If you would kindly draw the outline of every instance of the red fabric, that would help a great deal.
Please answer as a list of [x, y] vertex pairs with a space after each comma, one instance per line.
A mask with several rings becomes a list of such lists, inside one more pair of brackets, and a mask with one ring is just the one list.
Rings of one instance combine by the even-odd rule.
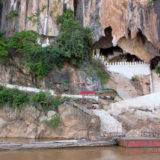
[[87, 94], [95, 94], [97, 92], [93, 91], [83, 91], [79, 93], [82, 95]]

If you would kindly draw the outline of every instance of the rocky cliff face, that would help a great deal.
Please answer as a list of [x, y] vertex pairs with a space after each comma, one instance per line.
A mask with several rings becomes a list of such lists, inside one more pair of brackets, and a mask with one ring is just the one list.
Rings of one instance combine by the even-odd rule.
[[[0, 27], [0, 31], [5, 33], [9, 37], [13, 32], [17, 31], [26, 30], [34, 30], [38, 32], [42, 39], [47, 36], [51, 39], [58, 35], [58, 28], [56, 23], [56, 19], [57, 15], [61, 14], [65, 8], [72, 8], [75, 12], [75, 16], [84, 26], [88, 26], [92, 31], [93, 36], [94, 48], [107, 48], [118, 45], [126, 52], [136, 55], [146, 62], [148, 62], [154, 57], [159, 55], [160, 43], [160, 4], [159, 0], [154, 0], [152, 4], [148, 5], [148, 0], [83, 0], [16, 0], [1, 0], [0, 7], [1, 12], [0, 13], [1, 18]], [[12, 17], [9, 16], [11, 11], [15, 11], [19, 14]]]
[[[4, 32], [7, 37], [14, 33], [16, 31], [29, 30], [33, 30], [37, 31], [40, 35], [51, 37], [53, 37], [57, 36], [58, 32], [58, 30], [56, 22], [56, 17], [61, 14], [63, 13], [64, 8], [73, 8], [72, 1], [72, 0], [65, 1], [61, 0], [2, 0], [1, 5], [2, 10], [1, 15], [1, 32]], [[19, 13], [17, 15], [13, 12], [11, 11], [15, 11], [15, 13]]]
[[[119, 0], [121, 1], [113, 0], [98, 0], [94, 2], [90, 0], [88, 4], [88, 9], [84, 18], [84, 24], [89, 26], [92, 30], [94, 40], [97, 41], [102, 38], [107, 40], [100, 43], [98, 47], [103, 48], [108, 48], [107, 44], [112, 41], [112, 45], [116, 46], [117, 45], [121, 47], [124, 51], [136, 55], [147, 62], [155, 56], [159, 55], [160, 42], [159, 35], [160, 30], [159, 21], [159, 17], [160, 13], [158, 13], [160, 6], [160, 1], [156, 0], [149, 6], [147, 4], [147, 0]], [[113, 29], [111, 33], [113, 38], [108, 40], [108, 33], [104, 32], [109, 28]], [[104, 42], [106, 45], [105, 47]]]
[[68, 139], [80, 139], [82, 138], [95, 140], [96, 139], [100, 136], [100, 121], [98, 117], [97, 117], [89, 111], [80, 109], [79, 107], [73, 106], [73, 104], [66, 104], [59, 106], [58, 112], [60, 117], [60, 124], [55, 128], [53, 128], [44, 123], [45, 119], [51, 118], [49, 112], [55, 112], [53, 111], [49, 111], [48, 114], [39, 110], [32, 106], [26, 106], [23, 110], [19, 111], [20, 110], [15, 110], [6, 106], [0, 109], [0, 130], [1, 128], [0, 137], [3, 138], [12, 138], [47, 138]]

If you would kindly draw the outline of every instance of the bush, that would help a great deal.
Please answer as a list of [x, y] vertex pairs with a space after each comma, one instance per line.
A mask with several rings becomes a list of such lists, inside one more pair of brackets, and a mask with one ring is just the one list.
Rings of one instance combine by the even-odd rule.
[[91, 42], [91, 33], [89, 29], [87, 28], [82, 27], [79, 23], [79, 22], [74, 19], [74, 14], [72, 10], [71, 9], [67, 9], [62, 15], [57, 18], [57, 21], [60, 25], [60, 33], [56, 39], [57, 46], [65, 51], [65, 53], [64, 57], [65, 57], [70, 61], [72, 65], [76, 66], [80, 66], [79, 65], [82, 60], [87, 60], [88, 57], [89, 59], [90, 50], [91, 50], [90, 46]]
[[[43, 78], [53, 67], [55, 65], [60, 69], [62, 68], [65, 62], [69, 62], [75, 66], [79, 66], [82, 60], [88, 60], [90, 53], [91, 33], [89, 29], [81, 26], [74, 18], [74, 14], [71, 9], [67, 9], [62, 15], [57, 18], [57, 20], [60, 25], [60, 33], [56, 39], [56, 42], [54, 46], [52, 45], [48, 47], [43, 47], [37, 43], [37, 36], [38, 36], [36, 32], [31, 30], [19, 32], [17, 32], [9, 39], [8, 44], [4, 41], [0, 39], [0, 59], [3, 60], [7, 57], [19, 70], [22, 67], [26, 67], [27, 72], [23, 74], [30, 74], [34, 78]], [[14, 55], [19, 55], [19, 65], [14, 59]], [[11, 51], [8, 55], [8, 50]]]
[[8, 19], [13, 20], [15, 16], [16, 17], [19, 15], [17, 11], [13, 10], [11, 10], [8, 16]]
[[153, 1], [151, 0], [147, 0], [147, 7], [150, 7], [151, 6]]
[[17, 49], [18, 51], [19, 52], [23, 52], [20, 50], [25, 48], [25, 47], [30, 45], [31, 48], [32, 45], [36, 45], [37, 43], [36, 44], [37, 40], [37, 35], [38, 35], [35, 31], [29, 30], [27, 31], [17, 32], [14, 34], [13, 35], [9, 40], [9, 45], [8, 43], [9, 48]]
[[1, 37], [0, 38], [0, 60], [1, 62], [5, 60], [5, 59], [8, 55], [7, 45], [5, 39]]
[[21, 91], [20, 91], [17, 89], [8, 89], [2, 86], [0, 86], [0, 105], [1, 107], [7, 104], [8, 105], [13, 108], [22, 109], [26, 104], [31, 102], [32, 100], [34, 104], [37, 105], [37, 104], [42, 106], [43, 111], [49, 111], [47, 110], [57, 109], [60, 104], [65, 100], [61, 98], [56, 98], [52, 96], [48, 93], [42, 92], [36, 93], [30, 96], [25, 92]]
[[34, 103], [34, 104], [41, 105], [41, 106], [44, 111], [48, 111], [53, 109], [57, 109], [59, 105], [63, 102], [63, 99], [59, 98], [57, 98], [53, 97], [48, 94], [44, 92], [40, 92], [35, 94], [31, 97], [31, 98]]
[[32, 75], [32, 77], [42, 78], [52, 69], [54, 64], [57, 65], [58, 68], [62, 68], [64, 64], [65, 60], [64, 54], [65, 52], [61, 49], [51, 46], [43, 48], [43, 47], [37, 44], [37, 33], [33, 31], [21, 31], [23, 32], [18, 32], [13, 35], [9, 40], [9, 45], [8, 43], [9, 48], [14, 49], [15, 49], [15, 52], [11, 54], [17, 53], [21, 54], [20, 60], [19, 63], [20, 64], [23, 66], [28, 68], [28, 74]]
[[105, 84], [109, 78], [109, 75], [106, 70], [104, 64], [101, 63], [100, 60], [97, 60], [93, 59], [92, 62], [91, 66], [96, 72], [97, 76], [99, 79], [101, 83], [101, 85]]
[[6, 104], [10, 106], [11, 107], [15, 108], [22, 109], [27, 102], [29, 102], [29, 97], [27, 93], [20, 91], [16, 89], [7, 89], [1, 86], [0, 89], [0, 106], [2, 106]]
[[133, 81], [133, 82], [137, 80], [134, 76], [133, 78], [132, 76], [131, 81]]
[[64, 55], [64, 51], [60, 49], [56, 48], [52, 46], [46, 47], [44, 48], [40, 46], [31, 45], [26, 45], [22, 51], [24, 54], [24, 56], [20, 62], [23, 66], [27, 67], [31, 70], [29, 70], [29, 74], [33, 75], [34, 77], [43, 78], [53, 67], [53, 65], [57, 65], [59, 67], [57, 68], [62, 68], [65, 60], [66, 59], [62, 56]]
[[44, 123], [53, 128], [57, 127], [60, 122], [60, 118], [58, 114], [57, 114], [49, 120], [45, 120]]
[[158, 64], [155, 69], [156, 73], [160, 76], [160, 64]]

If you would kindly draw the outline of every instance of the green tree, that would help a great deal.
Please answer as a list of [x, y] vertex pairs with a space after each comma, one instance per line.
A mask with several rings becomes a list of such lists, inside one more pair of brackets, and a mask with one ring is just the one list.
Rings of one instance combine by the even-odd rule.
[[0, 60], [1, 62], [5, 60], [5, 59], [8, 55], [7, 45], [5, 39], [4, 38], [0, 36]]
[[91, 46], [91, 33], [89, 29], [87, 28], [85, 28], [79, 24], [79, 22], [74, 19], [74, 14], [72, 10], [71, 9], [67, 9], [62, 15], [57, 18], [57, 22], [59, 23], [60, 27], [60, 31], [61, 31], [57, 38], [56, 37], [57, 46], [65, 51], [65, 57], [70, 60], [71, 64], [75, 66], [78, 66], [82, 60], [84, 60], [89, 57]]

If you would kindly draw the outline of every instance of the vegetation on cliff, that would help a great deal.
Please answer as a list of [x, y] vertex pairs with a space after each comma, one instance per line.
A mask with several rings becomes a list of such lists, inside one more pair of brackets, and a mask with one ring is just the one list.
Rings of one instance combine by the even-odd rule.
[[57, 46], [65, 51], [65, 55], [64, 56], [70, 61], [72, 65], [77, 66], [82, 62], [80, 61], [86, 60], [89, 58], [89, 54], [91, 49], [91, 33], [89, 29], [87, 28], [82, 27], [79, 23], [79, 22], [74, 19], [74, 13], [71, 9], [67, 9], [62, 15], [57, 18], [58, 25], [59, 23], [60, 25], [60, 33], [56, 39]]
[[57, 98], [52, 96], [51, 97], [49, 93], [41, 92], [30, 95], [23, 91], [19, 91], [18, 89], [8, 89], [4, 87], [0, 86], [0, 106], [3, 107], [4, 105], [8, 105], [10, 107], [20, 109], [20, 110], [28, 103], [32, 104], [39, 109], [42, 109], [43, 111], [47, 111], [55, 109], [56, 111], [58, 107], [62, 102], [63, 104], [63, 99], [61, 98]]
[[153, 1], [151, 0], [147, 0], [147, 7], [150, 7], [152, 5]]
[[57, 114], [49, 120], [45, 120], [44, 123], [53, 128], [57, 127], [60, 122], [60, 118], [58, 114]]
[[156, 73], [160, 76], [160, 64], [158, 64], [155, 69]]
[[4, 61], [4, 60], [8, 55], [7, 45], [5, 40], [2, 36], [2, 34], [0, 34], [0, 60], [1, 62]]
[[[55, 43], [47, 47], [43, 47], [37, 43], [37, 38], [38, 36], [36, 32], [31, 30], [19, 32], [14, 33], [6, 42], [3, 38], [0, 38], [0, 59], [4, 61], [5, 58], [7, 58], [7, 62], [9, 61], [16, 66], [23, 72], [25, 71], [25, 75], [30, 75], [34, 78], [42, 78], [47, 75], [47, 74], [53, 67], [55, 65], [60, 69], [62, 68], [65, 62], [67, 62], [75, 66], [79, 66], [82, 61], [89, 58], [90, 50], [91, 34], [89, 29], [81, 26], [78, 21], [75, 20], [73, 11], [71, 9], [67, 9], [62, 15], [57, 18], [57, 22], [59, 23], [60, 27], [60, 33], [56, 39]], [[19, 61], [15, 61], [15, 57], [18, 57]]]

